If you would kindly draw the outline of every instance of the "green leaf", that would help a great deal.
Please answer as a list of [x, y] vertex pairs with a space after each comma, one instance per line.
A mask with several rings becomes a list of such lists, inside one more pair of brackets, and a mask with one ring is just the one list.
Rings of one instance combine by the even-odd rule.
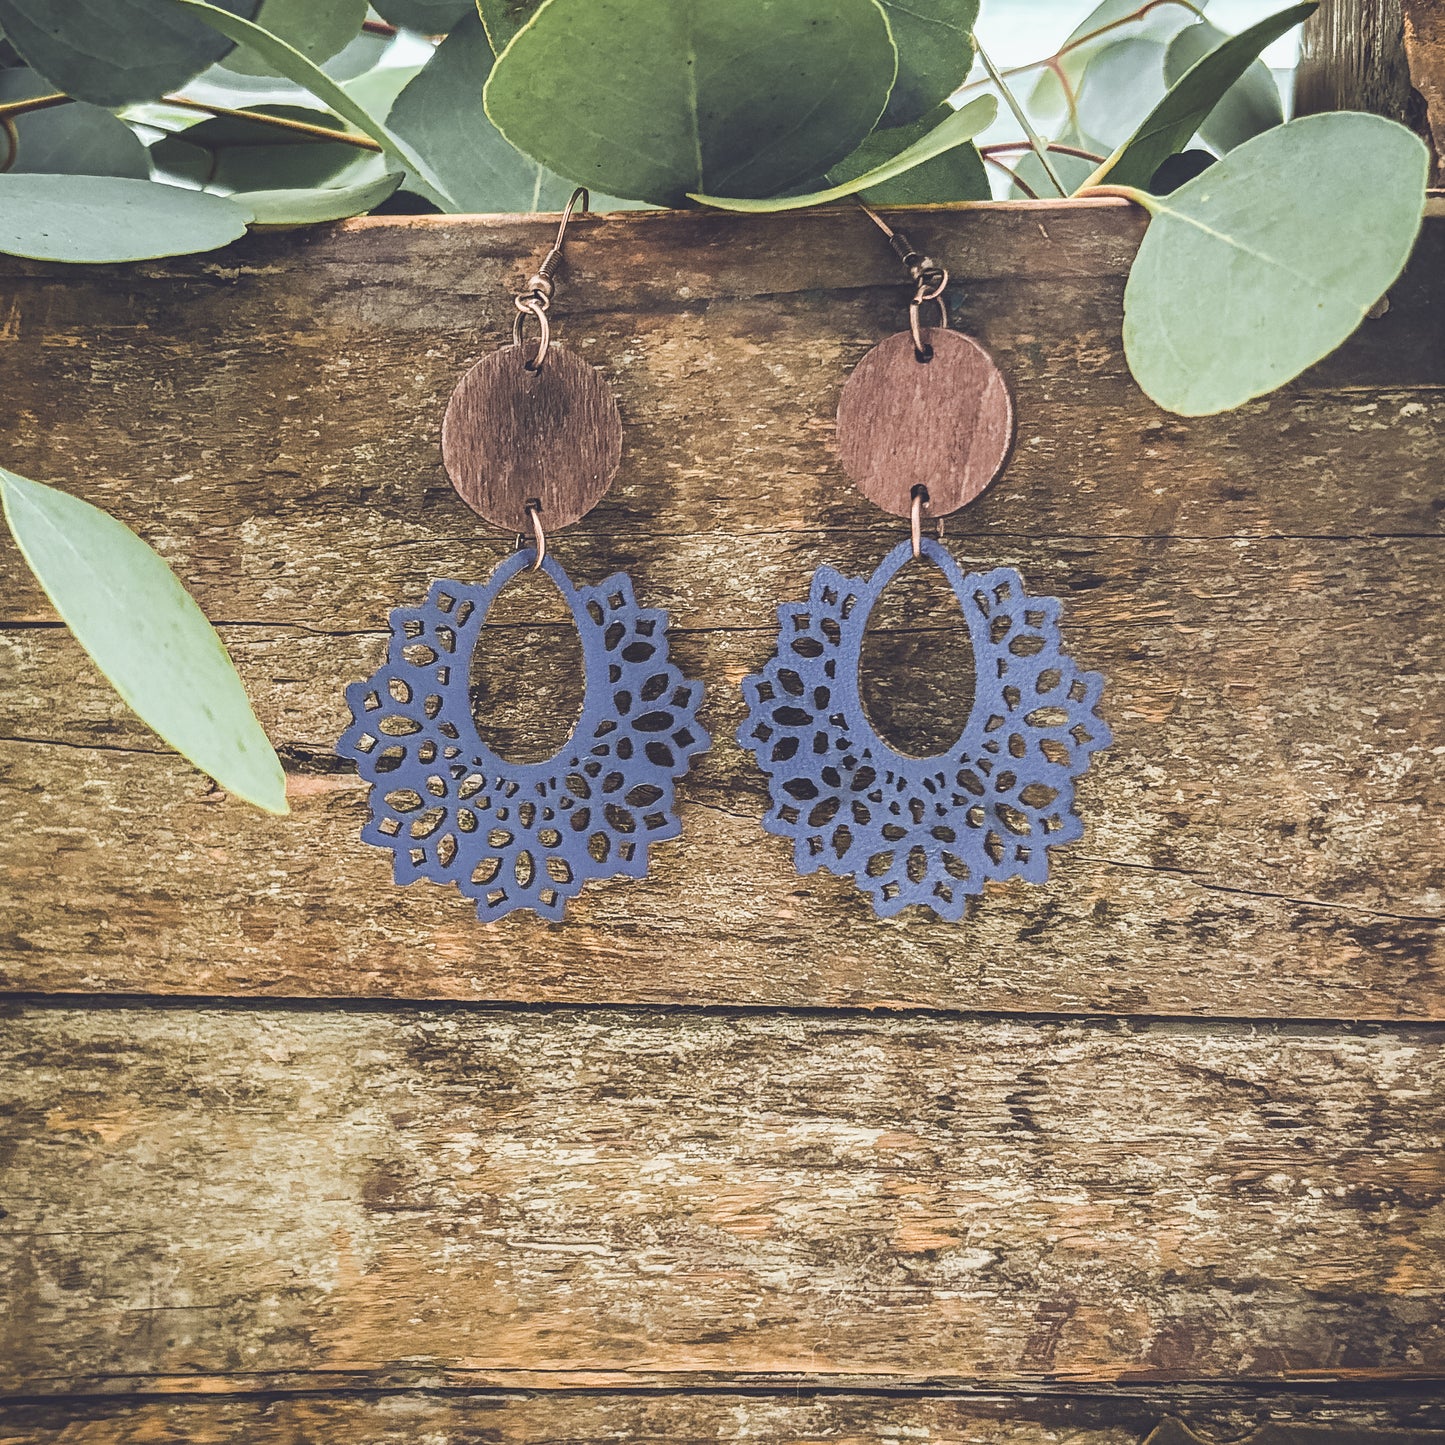
[[[983, 161], [975, 145], [966, 141], [894, 178], [859, 193], [871, 204], [882, 206], [943, 203], [990, 199], [991, 192]], [[825, 179], [836, 186], [863, 176], [890, 161], [955, 113], [945, 104], [913, 124], [892, 129], [877, 129], [849, 156], [829, 170]]]
[[[210, 117], [186, 128], [158, 157], [175, 166], [178, 159], [175, 145], [194, 146], [205, 153], [206, 162], [201, 171], [206, 187], [223, 193], [283, 188], [294, 189], [337, 183], [342, 174], [368, 161], [379, 162], [380, 157], [342, 141], [326, 141], [237, 116]], [[327, 112], [311, 108], [285, 105], [260, 105], [246, 113], [295, 120], [340, 131], [342, 124]], [[193, 163], [178, 167], [188, 176], [196, 172]]]
[[1132, 135], [1168, 91], [1164, 76], [1165, 45], [1146, 37], [1128, 37], [1101, 48], [1090, 60], [1077, 89], [1078, 130], [1093, 137], [1098, 150], [1106, 154]]
[[[1138, 0], [1103, 0], [1068, 35], [1061, 49], [1060, 68], [1076, 97], [1084, 87], [1089, 68], [1116, 46], [1140, 39], [1163, 44], [1194, 19], [1192, 12], [1180, 4], [1158, 4], [1141, 15]], [[1070, 111], [1067, 95], [1056, 71], [1043, 69], [1028, 98], [1027, 107], [1038, 123], [1053, 132], [1053, 139], [1062, 140], [1064, 128], [1080, 128], [1082, 122]]]
[[1316, 10], [1318, 0], [1308, 0], [1279, 12], [1231, 38], [1187, 70], [1134, 132], [1086, 182], [1086, 187], [1105, 183], [1124, 186], [1146, 186], [1156, 170], [1169, 155], [1184, 149], [1223, 95], [1238, 81], [1265, 48]]
[[475, 0], [475, 7], [479, 13], [494, 54], [499, 55], [536, 10], [543, 0]]
[[1211, 414], [1240, 405], [1283, 384], [1342, 344], [1400, 273], [1412, 249], [1423, 211], [1429, 159], [1424, 143], [1403, 127], [1378, 117], [1348, 112], [1315, 115], [1274, 128], [1240, 146], [1199, 176], [1164, 197], [1132, 193], [1152, 216], [1125, 289], [1124, 345], [1131, 370], [1145, 392], [1163, 408], [1185, 415]]
[[154, 182], [110, 177], [0, 174], [0, 252], [50, 261], [93, 263], [130, 261], [208, 250], [222, 246], [244, 234], [250, 214], [246, 206], [232, 199]]
[[890, 25], [898, 56], [898, 71], [881, 124], [888, 129], [914, 124], [950, 97], [966, 81], [974, 60], [973, 28], [978, 15], [979, 0], [880, 0]]
[[[146, 148], [132, 130], [106, 109], [78, 102], [15, 116], [13, 121], [18, 142], [14, 161], [8, 169], [12, 173], [59, 173], [120, 176], [148, 180], [150, 173]], [[0, 103], [8, 103], [54, 92], [53, 86], [26, 67], [0, 69]]]
[[257, 26], [203, 0], [167, 0], [170, 5], [184, 8], [235, 41], [247, 43], [260, 54], [282, 75], [307, 90], [341, 117], [378, 142], [407, 168], [445, 197], [447, 189], [425, 161], [404, 141], [390, 131], [347, 93], [343, 87], [293, 47]]
[[379, 0], [374, 7], [383, 20], [400, 27], [413, 30], [429, 36], [448, 34], [467, 15], [475, 13], [475, 0]]
[[413, 179], [408, 186], [450, 211], [526, 212], [563, 209], [574, 185], [516, 150], [491, 123], [480, 103], [481, 90], [492, 67], [492, 53], [480, 19], [475, 13], [463, 18], [437, 50], [422, 72], [400, 93], [388, 116], [389, 127], [428, 159], [436, 173], [443, 178], [452, 201], [446, 202], [423, 181]]
[[[395, 192], [404, 178], [404, 172], [383, 170], [379, 174], [347, 184], [295, 189], [254, 190], [241, 193], [237, 196], [254, 214], [254, 224], [261, 226], [288, 226], [332, 221], [366, 213], [379, 205]], [[385, 166], [379, 157], [373, 157], [373, 169]]]
[[65, 492], [25, 479], [0, 467], [0, 503], [23, 556], [63, 620], [121, 697], [159, 736], [228, 791], [274, 814], [287, 813], [284, 772], [253, 712], [221, 639], [164, 561], [126, 526], [105, 512]]
[[759, 199], [719, 197], [696, 193], [691, 199], [717, 208], [747, 212], [775, 212], [825, 204], [883, 184], [971, 139], [991, 124], [997, 113], [997, 101], [991, 95], [977, 98], [939, 123], [921, 139], [906, 147], [884, 163], [839, 184], [812, 193]]
[[[174, 0], [0, 0], [0, 25], [31, 66], [57, 89], [78, 99], [109, 107], [153, 99], [180, 87], [232, 49], [232, 41], [178, 10]], [[259, 0], [223, 0], [225, 11], [252, 16]]]
[[824, 173], [861, 143], [883, 111], [896, 73], [896, 52], [878, 0], [771, 0], [767, 5], [679, 4], [674, 0], [545, 0], [496, 60], [484, 91], [487, 114], [512, 144], [556, 172], [617, 195], [677, 206], [693, 193], [766, 197]]
[[[1199, 128], [1201, 139], [1221, 153], [1229, 151], [1255, 135], [1283, 123], [1284, 117], [1279, 89], [1268, 66], [1256, 58], [1237, 82], [1227, 91]], [[1168, 46], [1164, 63], [1165, 80], [1169, 86], [1175, 85], [1189, 68], [1228, 40], [1228, 36], [1205, 20], [1180, 30]]]
[[[341, 51], [360, 31], [367, 14], [367, 0], [261, 0], [260, 8], [254, 17], [257, 24], [293, 46], [302, 54], [318, 64]], [[242, 45], [225, 58], [225, 67], [234, 73], [265, 76], [277, 73], [268, 61], [248, 45]]]

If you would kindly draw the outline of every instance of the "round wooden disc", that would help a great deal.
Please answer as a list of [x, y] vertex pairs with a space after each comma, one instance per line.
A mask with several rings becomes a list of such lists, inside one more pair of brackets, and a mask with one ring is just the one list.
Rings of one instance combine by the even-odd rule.
[[549, 532], [577, 521], [604, 495], [621, 461], [621, 424], [616, 402], [603, 376], [594, 368], [553, 343], [540, 369], [530, 371], [525, 364], [533, 349], [510, 346], [480, 360], [462, 378], [449, 401], [441, 429], [444, 466], [461, 499], [488, 521], [512, 531], [528, 531], [527, 503], [537, 499], [543, 528]]
[[1012, 444], [1014, 425], [1012, 400], [1003, 374], [987, 351], [969, 336], [952, 330], [927, 328], [921, 333], [933, 356], [928, 362], [918, 361], [911, 334], [905, 331], [886, 338], [866, 354], [845, 385], [837, 413], [837, 437], [841, 462], [865, 496], [889, 513], [909, 516], [915, 486], [928, 491], [922, 514], [930, 518], [944, 517], [977, 497], [1003, 468]]

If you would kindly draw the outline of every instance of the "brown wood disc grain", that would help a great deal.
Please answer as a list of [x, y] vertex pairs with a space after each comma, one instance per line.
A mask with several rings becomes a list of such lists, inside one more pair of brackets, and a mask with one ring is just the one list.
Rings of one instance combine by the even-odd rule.
[[1001, 471], [1010, 451], [1014, 430], [1013, 404], [1004, 375], [985, 348], [962, 332], [928, 328], [921, 335], [933, 352], [929, 361], [919, 361], [910, 332], [905, 331], [886, 338], [866, 354], [845, 384], [837, 414], [837, 440], [841, 463], [866, 497], [891, 514], [909, 516], [916, 485], [928, 491], [923, 515], [936, 518], [950, 514], [978, 496]]
[[541, 367], [531, 371], [525, 363], [530, 350], [509, 346], [480, 360], [461, 378], [449, 401], [442, 427], [443, 460], [449, 476], [461, 499], [487, 520], [514, 532], [528, 529], [527, 502], [539, 500], [542, 525], [549, 531], [569, 525], [584, 516], [607, 491], [621, 459], [621, 421], [609, 384], [595, 368], [553, 343]]

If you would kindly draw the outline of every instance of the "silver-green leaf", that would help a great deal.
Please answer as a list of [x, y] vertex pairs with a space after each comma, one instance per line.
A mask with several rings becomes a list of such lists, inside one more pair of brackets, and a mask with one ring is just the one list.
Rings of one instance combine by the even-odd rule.
[[820, 175], [858, 146], [884, 110], [896, 71], [896, 51], [878, 0], [772, 0], [766, 5], [677, 4], [675, 0], [545, 0], [496, 60], [483, 92], [487, 113], [510, 143], [549, 169], [611, 194], [667, 205], [681, 205], [689, 194], [768, 197]]
[[1402, 126], [1375, 116], [1346, 112], [1317, 115], [1288, 123], [1252, 139], [1167, 196], [1133, 193], [1152, 215], [1125, 291], [1124, 345], [1130, 368], [1143, 390], [1161, 406], [1182, 415], [1223, 412], [1282, 385], [1344, 342], [1399, 274], [1411, 251], [1422, 217], [1430, 156], [1422, 142]]
[[[184, 12], [171, 0], [0, 0], [0, 26], [28, 63], [58, 90], [81, 100], [109, 107], [150, 100], [180, 87], [233, 48], [233, 41]], [[260, 0], [219, 0], [225, 10], [249, 17], [255, 14]]]
[[[120, 176], [143, 180], [151, 174], [145, 145], [123, 121], [99, 106], [76, 102], [21, 114], [13, 119], [17, 151], [8, 170], [13, 173], [58, 173]], [[26, 67], [0, 68], [0, 104], [15, 102], [54, 92], [51, 84]]]
[[122, 698], [159, 736], [229, 792], [277, 815], [287, 813], [284, 772], [252, 709], [226, 649], [206, 618], [164, 561], [127, 527], [104, 511], [61, 490], [31, 481], [0, 467], [0, 503], [20, 550], [62, 619]]
[[[1268, 66], [1256, 59], [1237, 82], [1229, 89], [1199, 127], [1200, 138], [1222, 154], [1268, 129], [1283, 123], [1284, 115], [1279, 89]], [[1164, 76], [1169, 87], [1175, 85], [1189, 68], [1228, 41], [1228, 35], [1205, 20], [1180, 30], [1170, 42], [1164, 59]]]
[[447, 210], [478, 212], [528, 212], [561, 210], [571, 193], [574, 185], [517, 150], [491, 123], [481, 105], [481, 93], [494, 59], [480, 17], [474, 12], [458, 23], [425, 67], [398, 96], [386, 120], [391, 130], [426, 158], [447, 186], [450, 204], [423, 180], [414, 177], [408, 186]]
[[950, 114], [919, 140], [899, 151], [886, 161], [829, 188], [805, 194], [761, 198], [721, 197], [698, 193], [690, 197], [701, 203], [723, 209], [757, 213], [797, 209], [843, 199], [858, 192], [877, 188], [958, 146], [964, 145], [993, 121], [997, 112], [997, 100], [991, 95], [977, 98], [959, 110]]
[[131, 261], [215, 249], [243, 235], [252, 213], [235, 199], [146, 180], [93, 176], [0, 174], [0, 252], [42, 260], [78, 263]]
[[1308, 0], [1280, 11], [1224, 42], [1184, 72], [1129, 138], [1085, 182], [1086, 187], [1104, 183], [1122, 186], [1147, 186], [1154, 173], [1168, 156], [1184, 149], [1222, 97], [1240, 79], [1267, 46], [1308, 17], [1318, 7], [1318, 0]]

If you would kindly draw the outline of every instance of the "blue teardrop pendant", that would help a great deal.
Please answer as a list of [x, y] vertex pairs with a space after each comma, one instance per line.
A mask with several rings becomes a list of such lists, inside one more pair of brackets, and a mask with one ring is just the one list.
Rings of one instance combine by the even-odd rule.
[[1076, 778], [1087, 770], [1092, 753], [1109, 745], [1112, 733], [1097, 713], [1103, 675], [1079, 670], [1063, 649], [1057, 598], [1032, 596], [1011, 567], [965, 575], [944, 545], [925, 538], [920, 553], [942, 569], [965, 615], [974, 657], [975, 695], [968, 723], [953, 749], [930, 758], [909, 758], [886, 743], [868, 721], [859, 692], [859, 663], [864, 635], [877, 598], [913, 554], [907, 540], [887, 555], [870, 578], [850, 578], [827, 566], [816, 570], [807, 602], [782, 604], [777, 653], [741, 686], [749, 711], [736, 736], [769, 776], [771, 804], [764, 828], [793, 840], [795, 865], [801, 875], [822, 869], [853, 878], [882, 917], [919, 903], [954, 921], [989, 879], [1046, 880], [1049, 848], [1080, 838], [1084, 824], [1073, 810]]
[[482, 741], [473, 722], [469, 695], [470, 661], [488, 611], [503, 586], [537, 556], [529, 547], [510, 555], [482, 585], [436, 580], [421, 607], [393, 609], [387, 663], [345, 693], [354, 719], [337, 746], [370, 785], [371, 814], [361, 838], [393, 852], [395, 881], [452, 883], [475, 902], [480, 918], [492, 921], [523, 907], [554, 920], [589, 879], [646, 874], [649, 844], [679, 835], [673, 784], [711, 743], [697, 719], [703, 685], [685, 678], [669, 659], [666, 610], [638, 607], [629, 577], [619, 572], [595, 586], [576, 587], [550, 554], [540, 563], [570, 609], [581, 642], [586, 692], [579, 719], [563, 749], [540, 763], [515, 763], [502, 758]]

